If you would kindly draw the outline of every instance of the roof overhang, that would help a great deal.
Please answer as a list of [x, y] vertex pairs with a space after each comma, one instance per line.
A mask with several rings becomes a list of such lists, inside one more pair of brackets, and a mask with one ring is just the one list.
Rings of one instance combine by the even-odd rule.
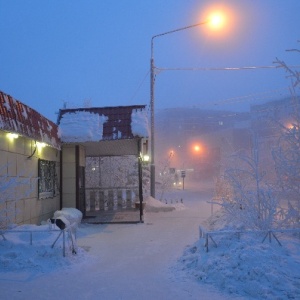
[[[140, 137], [135, 139], [131, 139], [111, 140], [107, 140], [96, 142], [80, 142], [75, 145], [82, 145], [85, 149], [85, 153], [86, 157], [110, 156], [119, 156], [132, 155], [139, 156], [139, 149]], [[71, 144], [73, 143], [68, 143]]]

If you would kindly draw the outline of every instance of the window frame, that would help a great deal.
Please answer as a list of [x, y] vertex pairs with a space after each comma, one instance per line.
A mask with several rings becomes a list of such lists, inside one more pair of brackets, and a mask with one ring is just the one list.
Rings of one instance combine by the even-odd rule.
[[43, 159], [39, 159], [38, 162], [38, 199], [44, 199], [51, 198], [55, 197], [57, 193], [56, 191], [56, 187], [55, 183], [56, 179], [56, 162], [54, 161], [47, 160]]

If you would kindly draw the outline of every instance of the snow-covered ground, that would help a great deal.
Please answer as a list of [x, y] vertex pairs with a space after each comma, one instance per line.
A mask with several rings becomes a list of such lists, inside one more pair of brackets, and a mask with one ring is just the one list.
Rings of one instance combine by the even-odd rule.
[[[61, 237], [52, 249], [51, 246], [59, 232], [33, 233], [31, 246], [29, 233], [6, 233], [7, 241], [0, 240], [0, 299], [159, 299], [300, 299], [300, 239], [285, 235], [279, 237], [282, 247], [273, 239], [272, 244], [267, 241], [261, 243], [261, 237], [256, 238], [252, 235], [242, 236], [237, 240], [235, 236], [225, 236], [215, 237], [218, 247], [210, 246], [208, 254], [203, 246], [203, 239], [199, 240], [199, 225], [207, 225], [206, 219], [217, 209], [206, 202], [211, 199], [212, 194], [206, 185], [200, 184], [196, 187], [186, 185], [186, 191], [175, 190], [165, 196], [169, 204], [162, 204], [150, 199], [145, 214], [145, 224], [80, 225], [77, 238], [78, 249], [76, 256], [68, 252], [65, 258], [62, 254], [62, 241]], [[25, 225], [16, 229], [48, 230], [48, 225], [37, 226]], [[176, 208], [166, 212], [166, 206]]]

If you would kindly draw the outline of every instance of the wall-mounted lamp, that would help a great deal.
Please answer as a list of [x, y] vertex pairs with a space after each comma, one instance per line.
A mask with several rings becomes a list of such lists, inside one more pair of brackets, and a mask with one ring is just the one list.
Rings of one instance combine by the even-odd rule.
[[26, 158], [30, 159], [34, 155], [37, 149], [40, 150], [46, 146], [48, 145], [46, 143], [40, 142], [35, 141], [35, 147], [31, 155]]
[[146, 154], [146, 155], [143, 156], [143, 161], [144, 163], [148, 163], [150, 160], [150, 156]]
[[7, 135], [9, 139], [13, 140], [18, 138], [20, 136], [18, 134], [14, 133], [8, 133]]
[[147, 154], [140, 153], [139, 159], [142, 164], [144, 165], [148, 165], [150, 161], [150, 156]]
[[45, 143], [41, 142], [36, 142], [36, 145], [38, 149], [44, 148], [46, 145]]

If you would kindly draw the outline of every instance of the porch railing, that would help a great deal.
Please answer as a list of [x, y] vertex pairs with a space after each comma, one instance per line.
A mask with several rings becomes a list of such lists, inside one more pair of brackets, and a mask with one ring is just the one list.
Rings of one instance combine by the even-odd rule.
[[140, 202], [139, 201], [138, 187], [128, 188], [115, 187], [113, 188], [85, 188], [85, 207], [86, 211], [102, 211], [124, 209], [131, 209], [136, 207], [136, 202]]

